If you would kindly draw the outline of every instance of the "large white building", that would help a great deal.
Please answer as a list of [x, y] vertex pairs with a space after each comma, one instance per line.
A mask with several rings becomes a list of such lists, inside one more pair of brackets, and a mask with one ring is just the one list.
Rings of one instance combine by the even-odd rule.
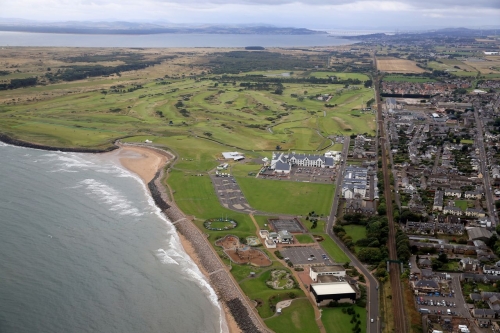
[[346, 275], [346, 271], [344, 267], [340, 265], [333, 265], [331, 266], [311, 266], [310, 269], [310, 276], [313, 282], [318, 282], [318, 276], [323, 276], [327, 275], [339, 277], [343, 277]]
[[342, 187], [342, 196], [347, 199], [353, 199], [357, 195], [364, 199], [366, 195], [368, 183], [368, 170], [365, 168], [353, 166], [348, 166], [345, 170], [343, 182]]
[[281, 153], [277, 153], [273, 152], [272, 159], [270, 165], [270, 169], [274, 170], [278, 173], [289, 174], [292, 166], [295, 165], [303, 167], [312, 167], [329, 168], [333, 168], [335, 164], [336, 155], [332, 156], [334, 152], [328, 152], [323, 156], [319, 155], [305, 154], [299, 154], [293, 153], [289, 154]]

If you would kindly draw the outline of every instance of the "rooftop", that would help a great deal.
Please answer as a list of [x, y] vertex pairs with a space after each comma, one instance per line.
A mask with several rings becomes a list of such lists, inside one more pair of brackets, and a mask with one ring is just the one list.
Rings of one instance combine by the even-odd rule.
[[345, 269], [343, 266], [339, 265], [334, 265], [330, 266], [314, 266], [310, 267], [311, 271], [318, 273], [335, 272], [344, 271]]
[[311, 284], [312, 289], [313, 288], [317, 295], [323, 295], [340, 294], [355, 293], [354, 289], [346, 282], [332, 282], [334, 283], [315, 284]]

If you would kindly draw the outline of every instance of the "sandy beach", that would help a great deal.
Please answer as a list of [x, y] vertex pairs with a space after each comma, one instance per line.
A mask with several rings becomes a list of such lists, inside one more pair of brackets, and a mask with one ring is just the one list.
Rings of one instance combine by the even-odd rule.
[[[153, 179], [157, 171], [167, 163], [169, 159], [167, 154], [153, 148], [125, 145], [127, 146], [121, 146], [118, 150], [108, 153], [107, 154], [119, 159], [119, 161], [123, 167], [136, 174], [141, 178], [146, 185]], [[197, 255], [191, 243], [185, 237], [178, 233], [180, 240], [185, 252], [189, 255], [196, 264], [209, 282], [209, 276], [201, 264], [200, 259]], [[236, 322], [230, 313], [228, 308], [221, 302], [219, 304], [224, 311], [227, 325], [230, 333], [238, 333], [242, 332], [239, 328]]]

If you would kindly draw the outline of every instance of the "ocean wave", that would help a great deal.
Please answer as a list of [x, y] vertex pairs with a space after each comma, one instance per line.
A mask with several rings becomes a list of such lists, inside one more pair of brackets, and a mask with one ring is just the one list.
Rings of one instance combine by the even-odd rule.
[[127, 199], [118, 191], [113, 188], [94, 179], [85, 179], [77, 184], [85, 185], [89, 195], [95, 196], [101, 201], [110, 206], [110, 211], [116, 211], [120, 215], [142, 216], [143, 215], [138, 208], [134, 207], [133, 203]]
[[160, 260], [163, 264], [174, 264], [179, 265], [179, 263], [171, 257], [168, 254], [165, 250], [160, 248], [160, 249], [157, 250], [157, 254], [156, 255]]

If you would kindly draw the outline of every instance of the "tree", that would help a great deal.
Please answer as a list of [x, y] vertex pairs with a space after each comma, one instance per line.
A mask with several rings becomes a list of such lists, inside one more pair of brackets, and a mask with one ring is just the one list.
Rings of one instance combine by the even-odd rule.
[[364, 83], [364, 87], [367, 88], [371, 87], [372, 85], [372, 80], [370, 79], [371, 80], [366, 80]]
[[377, 213], [380, 215], [386, 215], [386, 205], [383, 203], [379, 204], [379, 205], [377, 209]]

